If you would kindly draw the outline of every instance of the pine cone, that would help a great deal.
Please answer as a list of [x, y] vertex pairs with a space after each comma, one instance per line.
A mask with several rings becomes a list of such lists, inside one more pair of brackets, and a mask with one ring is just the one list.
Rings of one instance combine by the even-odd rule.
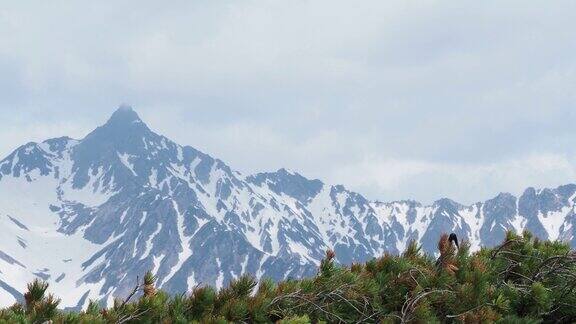
[[143, 289], [144, 291], [144, 296], [149, 297], [154, 296], [156, 294], [156, 290], [154, 286], [152, 285], [145, 285]]
[[148, 296], [147, 297], [155, 295], [156, 291], [154, 284], [156, 280], [156, 277], [151, 273], [153, 272], [149, 271], [145, 274], [144, 279], [144, 286], [143, 288], [144, 292], [144, 296]]

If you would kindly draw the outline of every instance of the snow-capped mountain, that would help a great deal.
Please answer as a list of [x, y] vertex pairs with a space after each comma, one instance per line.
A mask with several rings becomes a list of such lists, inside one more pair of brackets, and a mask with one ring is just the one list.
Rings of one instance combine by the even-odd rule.
[[24, 145], [0, 162], [0, 306], [6, 306], [21, 298], [27, 283], [38, 277], [48, 281], [66, 307], [84, 307], [90, 298], [110, 302], [112, 298], [125, 296], [133, 287], [137, 278], [150, 268], [157, 275], [160, 288], [174, 293], [188, 291], [198, 284], [209, 284], [220, 287], [233, 278], [245, 273], [276, 279], [314, 275], [326, 249], [333, 248], [340, 263], [361, 262], [382, 254], [401, 252], [411, 239], [419, 240], [426, 252], [434, 253], [440, 232], [456, 232], [460, 237], [469, 239], [474, 249], [499, 243], [509, 228], [518, 231], [528, 229], [540, 238], [565, 240], [576, 246], [575, 184], [550, 189], [536, 190], [530, 187], [519, 198], [505, 193], [487, 201], [465, 206], [444, 198], [427, 207], [414, 201], [384, 202], [370, 201], [340, 185], [330, 185], [283, 169], [273, 172], [244, 176], [219, 160], [188, 146], [181, 146], [151, 131], [130, 107], [120, 107], [106, 123], [80, 140], [63, 137]]

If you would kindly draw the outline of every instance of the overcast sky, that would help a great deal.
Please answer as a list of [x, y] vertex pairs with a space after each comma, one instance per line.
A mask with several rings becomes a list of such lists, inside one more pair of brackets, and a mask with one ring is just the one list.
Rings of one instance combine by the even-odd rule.
[[190, 145], [221, 159], [243, 173], [274, 170], [284, 167], [330, 183], [340, 183], [369, 197], [385, 201], [410, 198], [428, 202], [446, 196], [467, 204], [490, 198], [502, 191], [518, 194], [527, 186], [544, 187], [576, 182], [576, 1], [489, 1], [298, 0], [226, 1], [54, 1], [2, 1], [0, 8], [0, 156], [4, 156], [23, 143], [64, 135], [79, 138], [106, 120], [120, 103], [131, 104], [152, 129], [182, 144]]

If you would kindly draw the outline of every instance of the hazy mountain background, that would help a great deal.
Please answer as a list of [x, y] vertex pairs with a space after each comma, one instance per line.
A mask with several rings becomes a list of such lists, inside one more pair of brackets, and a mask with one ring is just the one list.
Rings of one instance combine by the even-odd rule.
[[441, 232], [455, 232], [463, 239], [470, 239], [473, 249], [499, 244], [507, 230], [529, 230], [542, 239], [565, 240], [576, 246], [575, 184], [568, 184], [555, 188], [527, 189], [519, 197], [504, 192], [491, 199], [467, 206], [446, 198], [427, 204], [407, 200], [389, 202], [373, 201], [342, 186], [305, 178], [296, 171], [283, 170], [243, 175], [225, 162], [189, 146], [182, 146], [152, 131], [131, 107], [122, 106], [107, 121], [80, 140], [64, 137], [28, 143], [17, 149], [0, 162], [0, 301], [4, 307], [20, 299], [27, 283], [36, 278], [47, 280], [62, 299], [65, 307], [83, 307], [90, 298], [110, 303], [114, 296], [124, 296], [133, 286], [137, 277], [150, 269], [158, 276], [159, 287], [173, 293], [188, 291], [200, 283], [221, 287], [231, 279], [245, 273], [277, 279], [314, 275], [326, 248], [335, 249], [337, 261], [343, 264], [366, 260], [384, 253], [399, 253], [412, 238], [421, 243], [425, 252], [435, 253], [437, 240]]

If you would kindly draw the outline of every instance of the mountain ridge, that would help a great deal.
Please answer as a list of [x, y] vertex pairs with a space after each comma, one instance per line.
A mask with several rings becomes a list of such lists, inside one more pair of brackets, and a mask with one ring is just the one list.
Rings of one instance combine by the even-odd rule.
[[471, 240], [472, 249], [499, 244], [508, 230], [520, 231], [527, 229], [543, 239], [562, 239], [576, 245], [576, 217], [574, 211], [576, 185], [569, 184], [550, 189], [527, 188], [519, 197], [504, 192], [493, 198], [467, 206], [444, 197], [427, 206], [413, 200], [390, 202], [371, 201], [341, 185], [331, 185], [282, 168], [274, 172], [263, 172], [245, 176], [222, 161], [188, 146], [181, 146], [149, 129], [132, 108], [123, 106], [114, 113], [107, 122], [79, 140], [63, 137], [25, 144], [0, 161], [0, 221], [5, 235], [0, 240], [0, 303], [6, 305], [20, 298], [26, 283], [37, 277], [47, 279], [56, 290], [69, 292], [63, 296], [63, 306], [84, 308], [89, 298], [111, 304], [113, 297], [124, 297], [133, 286], [135, 278], [150, 269], [158, 276], [159, 287], [172, 293], [183, 292], [199, 284], [211, 284], [219, 287], [242, 274], [248, 273], [277, 280], [313, 275], [327, 248], [335, 249], [339, 263], [362, 262], [384, 253], [400, 253], [412, 239], [419, 241], [426, 253], [434, 253], [440, 232], [455, 232], [462, 238]]

